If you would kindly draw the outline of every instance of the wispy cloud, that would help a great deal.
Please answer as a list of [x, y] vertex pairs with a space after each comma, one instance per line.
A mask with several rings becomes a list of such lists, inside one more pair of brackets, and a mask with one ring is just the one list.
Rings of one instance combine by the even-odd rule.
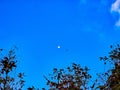
[[120, 15], [120, 0], [116, 0], [112, 5], [111, 8], [111, 12], [118, 12]]
[[111, 6], [111, 13], [114, 12], [118, 13], [119, 15], [119, 19], [116, 23], [115, 25], [118, 27], [120, 27], [120, 0], [116, 0]]
[[120, 17], [119, 19], [116, 23], [115, 25], [118, 27], [120, 26]]

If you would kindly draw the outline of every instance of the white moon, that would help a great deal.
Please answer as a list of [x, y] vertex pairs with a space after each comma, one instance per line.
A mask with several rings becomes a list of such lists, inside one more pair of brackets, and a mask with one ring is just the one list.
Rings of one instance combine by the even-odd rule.
[[59, 45], [58, 48], [61, 48]]

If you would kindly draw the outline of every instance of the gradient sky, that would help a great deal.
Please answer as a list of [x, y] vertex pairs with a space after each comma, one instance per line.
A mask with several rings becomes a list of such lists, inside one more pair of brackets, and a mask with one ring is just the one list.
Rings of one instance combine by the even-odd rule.
[[[14, 44], [20, 49], [17, 51], [18, 55], [18, 71], [25, 72], [26, 87], [29, 86], [34, 85], [41, 88], [46, 86], [45, 80], [42, 75], [48, 76], [48, 73], [52, 73], [52, 69], [55, 67], [60, 68], [65, 67], [69, 65], [73, 62], [81, 64], [83, 66], [88, 66], [91, 70], [91, 74], [95, 75], [95, 71], [100, 72], [104, 71], [102, 67], [103, 63], [99, 61], [99, 57], [107, 55], [109, 51], [109, 47], [111, 44], [115, 44], [119, 42], [120, 38], [120, 8], [119, 10], [120, 4], [120, 0], [114, 1], [116, 0], [7, 0], [0, 0], [0, 48], [4, 48], [9, 50]], [[60, 48], [56, 47], [60, 46]]]

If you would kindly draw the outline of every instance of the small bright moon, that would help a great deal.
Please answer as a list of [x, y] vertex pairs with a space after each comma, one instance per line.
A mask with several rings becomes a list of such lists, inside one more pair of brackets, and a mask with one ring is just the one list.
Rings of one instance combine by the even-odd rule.
[[57, 47], [60, 48], [60, 46]]

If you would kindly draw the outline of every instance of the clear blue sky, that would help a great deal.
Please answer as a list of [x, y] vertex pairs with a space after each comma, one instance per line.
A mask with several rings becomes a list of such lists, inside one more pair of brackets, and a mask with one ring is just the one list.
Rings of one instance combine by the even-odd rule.
[[[119, 24], [115, 25], [119, 20], [119, 16], [120, 16], [118, 12], [111, 12], [111, 6], [116, 0], [15, 0], [0, 0], [0, 48], [10, 49], [15, 44], [19, 49], [17, 53], [19, 53], [18, 58], [18, 67], [19, 71], [25, 72], [26, 87], [29, 86], [34, 85], [37, 87], [45, 87], [45, 80], [42, 75], [48, 75], [48, 73], [52, 73], [52, 68], [56, 67], [60, 68], [61, 67], [65, 67], [69, 65], [73, 62], [81, 64], [83, 66], [87, 66], [91, 69], [91, 73], [95, 75], [94, 71], [99, 70], [98, 71], [103, 71], [102, 62], [99, 61], [99, 56], [103, 56], [108, 54], [109, 49], [109, 45], [114, 44], [120, 40], [120, 31]], [[60, 46], [60, 48], [56, 47]], [[66, 49], [68, 50], [66, 53]]]

